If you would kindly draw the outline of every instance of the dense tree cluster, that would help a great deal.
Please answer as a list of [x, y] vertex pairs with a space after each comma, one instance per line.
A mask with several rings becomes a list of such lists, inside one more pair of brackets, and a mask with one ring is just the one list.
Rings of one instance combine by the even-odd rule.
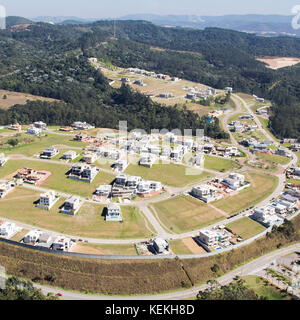
[[0, 300], [57, 300], [59, 299], [55, 296], [51, 295], [50, 294], [46, 296], [42, 293], [40, 289], [35, 289], [31, 281], [25, 281], [20, 279], [16, 277], [11, 277], [6, 281], [5, 288], [1, 289], [0, 287]]
[[[91, 114], [96, 115], [94, 122], [103, 123], [103, 119], [107, 120], [108, 125], [115, 127], [117, 120], [127, 118], [132, 126], [141, 125], [148, 129], [154, 124], [158, 127], [183, 127], [192, 128], [198, 120], [202, 123], [213, 136], [227, 136], [216, 126], [205, 125], [205, 121], [195, 118], [191, 113], [181, 112], [175, 108], [167, 108], [163, 111], [160, 106], [125, 88], [118, 90], [110, 88], [105, 78], [87, 66], [86, 57], [95, 56], [104, 62], [114, 64], [121, 67], [137, 67], [171, 75], [206, 84], [221, 89], [230, 85], [234, 90], [256, 95], [270, 99], [273, 103], [273, 110], [270, 125], [278, 137], [300, 138], [300, 74], [298, 66], [275, 70], [267, 69], [264, 64], [256, 60], [256, 56], [291, 56], [300, 57], [300, 40], [296, 38], [281, 37], [275, 38], [266, 38], [230, 30], [211, 28], [203, 30], [194, 30], [182, 28], [163, 28], [144, 21], [117, 21], [117, 39], [113, 39], [114, 27], [113, 21], [100, 21], [92, 24], [72, 25], [54, 25], [38, 23], [17, 31], [8, 30], [0, 31], [0, 88], [35, 94], [58, 99], [68, 103], [63, 106], [68, 116], [81, 114], [83, 119], [91, 119]], [[17, 113], [7, 112], [6, 117], [10, 118]], [[55, 118], [52, 111], [50, 118]], [[56, 117], [64, 119], [60, 114]]]
[[213, 280], [208, 281], [209, 287], [204, 291], [200, 291], [197, 296], [197, 300], [264, 300], [263, 298], [258, 296], [253, 290], [249, 288], [245, 285], [245, 281], [241, 279], [232, 282], [228, 285], [222, 287], [217, 281]]

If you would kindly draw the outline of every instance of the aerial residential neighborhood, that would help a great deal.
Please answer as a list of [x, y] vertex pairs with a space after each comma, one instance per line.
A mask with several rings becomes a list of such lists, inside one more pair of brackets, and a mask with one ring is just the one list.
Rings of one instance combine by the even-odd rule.
[[[234, 5], [216, 0], [210, 2], [152, 1], [87, 2], [66, 7], [65, 1], [39, 4], [11, 0], [0, 5], [0, 300], [99, 300], [97, 315], [112, 319], [117, 316], [127, 319], [151, 315], [200, 318], [205, 308], [203, 300], [213, 300], [208, 312], [227, 312], [223, 307], [218, 308], [218, 300], [255, 300], [261, 305], [267, 300], [300, 300], [300, 73], [300, 32], [287, 1], [270, 6], [265, 0], [248, 4], [236, 1]], [[144, 301], [147, 307], [121, 305], [120, 300]], [[148, 303], [148, 300], [180, 300], [172, 305]], [[276, 306], [265, 309], [273, 319], [271, 312]], [[299, 11], [296, 6], [291, 10], [296, 16]], [[30, 314], [37, 315], [33, 306]]]

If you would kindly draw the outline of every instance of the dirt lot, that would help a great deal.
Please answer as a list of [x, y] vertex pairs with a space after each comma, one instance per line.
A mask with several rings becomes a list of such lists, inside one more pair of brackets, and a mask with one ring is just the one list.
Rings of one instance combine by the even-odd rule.
[[299, 58], [285, 57], [266, 57], [262, 58], [258, 58], [257, 60], [265, 63], [268, 65], [268, 68], [276, 70], [282, 68], [295, 65], [299, 63], [300, 63], [300, 59]]
[[182, 239], [182, 241], [188, 248], [193, 254], [203, 254], [207, 252], [200, 246], [191, 238], [184, 238], [186, 239]]
[[[53, 102], [58, 100], [36, 96], [34, 96], [29, 94], [14, 92], [4, 90], [0, 90], [0, 109], [2, 109], [6, 110], [16, 104], [26, 104], [27, 100], [33, 101], [38, 100]], [[7, 99], [3, 99], [3, 95], [4, 96], [6, 95]]]

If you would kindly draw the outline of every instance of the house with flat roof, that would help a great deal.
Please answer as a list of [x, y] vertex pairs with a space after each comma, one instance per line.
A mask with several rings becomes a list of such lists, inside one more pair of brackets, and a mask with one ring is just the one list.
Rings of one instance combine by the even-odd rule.
[[98, 187], [95, 192], [95, 195], [101, 197], [110, 197], [111, 195], [112, 190], [112, 186], [110, 185], [102, 185]]
[[190, 162], [191, 164], [196, 166], [203, 167], [204, 165], [205, 158], [204, 155], [200, 154], [193, 156], [190, 160]]
[[94, 152], [88, 151], [83, 154], [82, 161], [86, 162], [87, 164], [91, 164], [95, 162], [98, 158], [98, 155]]
[[127, 167], [128, 166], [128, 162], [125, 160], [117, 160], [112, 166], [114, 169], [120, 172], [124, 171]]
[[157, 238], [153, 239], [153, 247], [155, 250], [157, 254], [162, 254], [169, 251], [169, 242], [167, 240], [160, 238]]
[[14, 187], [11, 182], [8, 182], [4, 183], [0, 183], [0, 199], [4, 198], [8, 193], [14, 189]]
[[37, 242], [39, 239], [39, 238], [43, 232], [40, 230], [32, 230], [30, 231], [24, 236], [23, 241], [25, 244], [33, 243], [33, 244]]
[[68, 150], [70, 151], [66, 151], [62, 156], [62, 159], [67, 160], [74, 160], [78, 155], [75, 151], [71, 150]]
[[139, 161], [139, 165], [142, 166], [146, 167], [147, 168], [151, 168], [157, 159], [155, 155], [151, 154], [145, 154], [141, 155], [141, 157]]
[[59, 152], [56, 148], [52, 147], [50, 147], [46, 148], [40, 155], [40, 158], [43, 159], [50, 159], [57, 155]]
[[191, 190], [191, 195], [197, 198], [206, 203], [210, 203], [210, 202], [218, 200], [222, 198], [222, 194], [218, 193], [218, 189], [215, 187], [211, 185], [207, 184], [203, 184], [193, 187], [192, 192]]
[[276, 215], [276, 210], [274, 206], [270, 205], [268, 205], [260, 208], [256, 208], [253, 213], [252, 218], [266, 227], [270, 227], [274, 225], [280, 226], [284, 221], [284, 218], [283, 218], [277, 214]]
[[96, 167], [89, 164], [83, 163], [77, 163], [72, 166], [69, 176], [67, 177], [69, 178], [79, 180], [80, 180], [91, 183], [97, 175], [99, 171], [100, 170]]
[[41, 121], [37, 121], [39, 122], [34, 122], [33, 126], [36, 128], [43, 130], [46, 130], [47, 126], [47, 124]]
[[0, 156], [0, 167], [3, 167], [8, 160], [9, 159], [5, 157], [4, 153], [1, 153]]
[[121, 210], [120, 206], [119, 205], [115, 203], [112, 203], [107, 206], [106, 221], [123, 221]]
[[6, 222], [1, 225], [0, 226], [0, 236], [8, 238], [12, 237], [19, 229], [17, 227], [15, 223]]
[[161, 182], [153, 181], [143, 180], [138, 184], [137, 189], [137, 194], [143, 195], [152, 193], [157, 192], [162, 190], [162, 184]]
[[26, 133], [31, 135], [40, 136], [42, 133], [42, 129], [34, 127], [35, 126], [31, 126], [27, 129]]
[[76, 214], [80, 208], [82, 204], [82, 203], [79, 197], [73, 196], [71, 196], [65, 201], [64, 206], [60, 211], [62, 213], [72, 215], [76, 215]]
[[245, 176], [241, 174], [235, 173], [230, 173], [228, 177], [224, 179], [223, 179], [221, 183], [226, 186], [233, 190], [240, 190], [246, 187], [249, 187], [251, 183], [245, 182]]
[[57, 251], [63, 251], [68, 252], [71, 248], [73, 244], [73, 243], [70, 238], [69, 238], [62, 236], [58, 236], [54, 241], [52, 244], [52, 250]]
[[50, 210], [57, 201], [58, 201], [59, 197], [57, 197], [54, 191], [48, 191], [40, 195], [40, 199], [38, 204], [37, 207], [38, 207], [45, 210]]

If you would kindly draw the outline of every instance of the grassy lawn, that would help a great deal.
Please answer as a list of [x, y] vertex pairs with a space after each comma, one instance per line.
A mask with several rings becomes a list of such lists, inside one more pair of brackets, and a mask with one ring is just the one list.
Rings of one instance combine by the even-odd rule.
[[164, 226], [176, 233], [181, 233], [198, 229], [209, 225], [221, 220], [225, 220], [225, 217], [215, 210], [209, 206], [191, 197], [187, 196], [180, 196], [153, 204], [152, 207], [157, 214], [158, 214], [159, 218]]
[[83, 243], [79, 245], [83, 247], [85, 247], [88, 251], [90, 247], [91, 248], [100, 251], [96, 254], [109, 255], [137, 255], [136, 249], [135, 249], [134, 245], [130, 244], [120, 244], [116, 245], [112, 244], [99, 244], [87, 243]]
[[183, 254], [192, 254], [193, 252], [183, 243], [182, 239], [176, 239], [178, 240], [174, 240], [170, 241], [170, 247], [174, 254], [180, 255]]
[[250, 131], [241, 133], [237, 132], [234, 132], [232, 133], [234, 137], [237, 141], [240, 141], [244, 139], [244, 138], [246, 139], [253, 138], [259, 141], [261, 141], [268, 140], [266, 136], [264, 135], [262, 131], [256, 130], [251, 132]]
[[269, 119], [261, 118], [263, 117], [258, 117], [259, 120], [264, 128], [271, 136], [275, 141], [279, 142], [280, 140], [276, 138], [276, 137], [272, 132], [268, 126], [269, 126]]
[[114, 180], [115, 176], [108, 173], [103, 172], [99, 172], [98, 174], [92, 183], [89, 183], [68, 179], [66, 175], [71, 166], [63, 164], [54, 164], [46, 162], [23, 160], [9, 160], [4, 167], [0, 167], [0, 178], [4, 178], [7, 177], [21, 168], [24, 167], [32, 168], [36, 170], [46, 170], [51, 172], [53, 174], [43, 183], [42, 187], [51, 189], [66, 193], [78, 195], [84, 197], [91, 196], [98, 186], [102, 184], [110, 184]]
[[287, 183], [288, 183], [295, 185], [300, 185], [300, 180], [294, 179], [287, 179]]
[[144, 168], [146, 167], [131, 164], [125, 171], [127, 174], [140, 176], [145, 179], [159, 181], [166, 185], [180, 187], [182, 187], [195, 182], [211, 178], [214, 176], [207, 172], [201, 170], [189, 168], [182, 165], [174, 164], [170, 164], [156, 164], [151, 168]]
[[205, 160], [204, 165], [205, 169], [218, 171], [223, 172], [225, 172], [231, 170], [239, 169], [241, 168], [239, 164], [238, 164], [234, 161], [218, 157], [210, 156], [205, 156]]
[[245, 174], [246, 181], [251, 182], [251, 186], [241, 191], [236, 195], [226, 198], [219, 200], [213, 203], [214, 206], [230, 214], [233, 214], [250, 207], [259, 203], [273, 193], [276, 188], [278, 184], [278, 177], [271, 175], [267, 175], [254, 172], [249, 172]]
[[290, 158], [285, 157], [277, 155], [269, 154], [256, 153], [256, 156], [260, 159], [262, 159], [271, 162], [275, 162], [279, 164], [284, 165], [288, 164], [291, 160]]
[[25, 134], [21, 134], [21, 137], [33, 138], [35, 141], [31, 143], [26, 144], [22, 144], [12, 148], [0, 148], [0, 152], [3, 152], [8, 155], [13, 154], [21, 154], [27, 156], [32, 156], [38, 154], [46, 148], [55, 145], [65, 145], [69, 147], [84, 147], [88, 144], [81, 142], [72, 141], [72, 137], [68, 136], [51, 134], [47, 133], [47, 136], [39, 138], [37, 137], [33, 137], [30, 135]]
[[255, 291], [255, 293], [259, 296], [265, 297], [268, 300], [291, 300], [291, 296], [290, 295], [286, 293], [282, 293], [280, 289], [277, 288], [271, 284], [267, 282], [262, 278], [254, 275], [251, 275], [242, 277], [246, 282], [247, 286]]
[[24, 229], [21, 230], [21, 231], [17, 233], [11, 238], [10, 239], [10, 240], [18, 242], [20, 242], [29, 231], [30, 230]]
[[74, 235], [83, 237], [115, 239], [138, 238], [151, 237], [151, 233], [147, 228], [145, 224], [145, 218], [136, 207], [122, 207], [123, 222], [106, 222], [102, 214], [104, 207], [100, 205], [88, 204], [83, 204], [76, 216], [69, 216], [59, 212], [59, 207], [63, 204], [65, 199], [60, 198], [50, 211], [43, 210], [35, 207], [33, 203], [39, 199], [39, 193], [22, 188], [17, 188], [5, 198], [1, 200], [0, 212], [0, 216], [6, 218], [18, 221], [32, 225], [66, 234]]
[[243, 218], [237, 220], [225, 226], [229, 229], [235, 234], [245, 240], [250, 238], [264, 231], [265, 229], [262, 225], [251, 219], [247, 217], [243, 217]]
[[298, 156], [298, 162], [297, 164], [300, 168], [300, 152], [296, 152], [297, 158]]

